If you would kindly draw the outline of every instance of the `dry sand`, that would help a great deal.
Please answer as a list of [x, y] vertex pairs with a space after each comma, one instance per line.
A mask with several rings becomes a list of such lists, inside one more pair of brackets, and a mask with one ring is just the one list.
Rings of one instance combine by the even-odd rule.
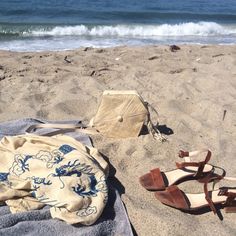
[[[136, 233], [141, 236], [158, 235], [236, 235], [236, 214], [227, 214], [222, 210], [223, 222], [211, 212], [195, 215], [187, 214], [175, 209], [163, 205], [155, 199], [153, 192], [149, 192], [140, 186], [138, 178], [153, 168], [159, 167], [163, 170], [169, 170], [175, 168], [175, 161], [178, 161], [177, 153], [179, 149], [193, 150], [205, 147], [210, 148], [214, 154], [210, 162], [225, 169], [228, 176], [236, 176], [236, 168], [235, 164], [236, 148], [236, 46], [207, 46], [196, 45], [192, 46], [182, 46], [179, 51], [171, 52], [168, 46], [126, 47], [103, 49], [82, 48], [78, 50], [58, 52], [23, 53], [0, 51], [0, 121], [4, 121], [26, 117], [37, 117], [49, 119], [81, 119], [87, 122], [95, 114], [102, 91], [108, 89], [135, 89], [160, 112], [159, 123], [174, 133], [168, 136], [168, 142], [162, 144], [148, 135], [122, 140], [116, 140], [97, 136], [93, 138], [94, 145], [108, 158], [111, 165], [111, 175], [115, 175], [115, 183], [121, 194], [131, 222]], [[203, 192], [203, 186], [194, 180], [178, 186], [188, 192]]]

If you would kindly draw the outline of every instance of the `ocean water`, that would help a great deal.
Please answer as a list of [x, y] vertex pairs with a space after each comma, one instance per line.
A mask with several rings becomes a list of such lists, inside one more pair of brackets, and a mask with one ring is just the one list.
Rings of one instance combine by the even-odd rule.
[[82, 47], [108, 47], [124, 45], [170, 44], [184, 44], [188, 43], [207, 44], [236, 44], [236, 0], [128, 0], [24, 0], [0, 0], [0, 49], [18, 51], [67, 50]]

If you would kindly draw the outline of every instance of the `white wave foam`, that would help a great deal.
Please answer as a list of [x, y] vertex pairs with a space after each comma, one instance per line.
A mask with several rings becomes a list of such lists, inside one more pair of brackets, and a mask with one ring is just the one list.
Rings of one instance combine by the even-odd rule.
[[29, 36], [118, 36], [123, 37], [127, 36], [132, 37], [144, 37], [167, 36], [212, 36], [227, 35], [236, 34], [236, 26], [233, 27], [221, 25], [214, 22], [202, 22], [194, 23], [190, 22], [188, 23], [176, 24], [172, 25], [168, 24], [156, 25], [127, 25], [103, 26], [99, 26], [89, 27], [84, 25], [72, 26], [57, 26], [50, 30], [37, 30], [30, 32], [24, 33], [24, 35]]

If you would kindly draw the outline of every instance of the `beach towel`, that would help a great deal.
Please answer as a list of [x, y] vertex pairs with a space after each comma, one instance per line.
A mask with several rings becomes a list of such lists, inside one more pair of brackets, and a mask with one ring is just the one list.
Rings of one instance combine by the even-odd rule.
[[[0, 206], [0, 235], [6, 234], [15, 235], [81, 235], [132, 235], [132, 232], [128, 218], [123, 205], [120, 199], [118, 192], [109, 184], [108, 201], [103, 213], [95, 224], [91, 226], [82, 226], [81, 224], [69, 225], [59, 220], [51, 218], [49, 207], [44, 207], [40, 210], [33, 210], [25, 212], [20, 212], [15, 214], [11, 214], [8, 206]], [[30, 119], [21, 120], [12, 122], [7, 122], [0, 124], [0, 138], [6, 135], [11, 135], [22, 134], [30, 124], [45, 123], [46, 121]], [[74, 132], [69, 134], [89, 146], [91, 146], [88, 136]], [[69, 121], [66, 123], [73, 124], [79, 123], [76, 121]], [[46, 132], [42, 130], [39, 132]]]

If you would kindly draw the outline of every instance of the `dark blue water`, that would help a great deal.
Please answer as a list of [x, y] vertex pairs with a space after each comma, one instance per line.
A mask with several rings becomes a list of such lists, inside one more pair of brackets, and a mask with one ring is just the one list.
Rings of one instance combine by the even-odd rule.
[[60, 50], [76, 48], [83, 46], [105, 47], [109, 46], [126, 45], [165, 44], [174, 43], [235, 44], [236, 40], [236, 0], [137, 0], [67, 0], [0, 0], [0, 49], [4, 49], [24, 51], [45, 50]]

